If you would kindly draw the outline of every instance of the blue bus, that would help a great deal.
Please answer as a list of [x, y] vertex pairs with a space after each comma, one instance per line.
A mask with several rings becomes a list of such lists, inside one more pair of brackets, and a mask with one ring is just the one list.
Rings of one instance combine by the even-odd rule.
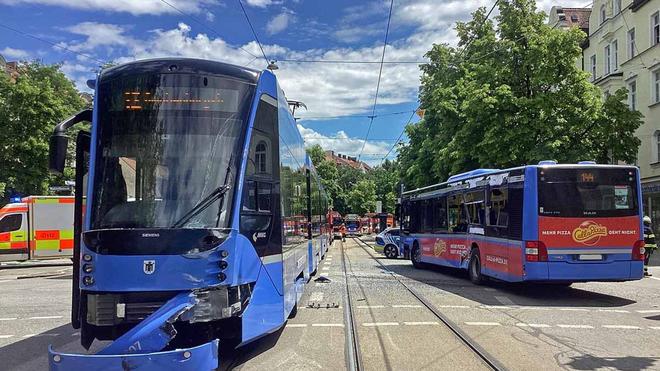
[[642, 228], [642, 206], [640, 181], [638, 168], [630, 166], [598, 165], [590, 161], [576, 164], [558, 164], [553, 161], [543, 161], [538, 164], [502, 170], [490, 169], [479, 169], [450, 177], [446, 182], [402, 193], [401, 210], [404, 252], [409, 253], [414, 266], [419, 268], [429, 264], [465, 269], [473, 282], [478, 284], [488, 277], [509, 282], [534, 281], [568, 285], [573, 282], [596, 281], [624, 281], [641, 279], [644, 251]]
[[309, 159], [286, 98], [271, 70], [258, 71], [222, 63], [191, 59], [155, 59], [138, 61], [105, 69], [89, 85], [96, 90], [93, 109], [84, 111], [57, 125], [51, 139], [50, 170], [62, 172], [66, 158], [67, 130], [84, 121], [91, 121], [91, 132], [81, 131], [76, 139], [76, 180], [72, 325], [80, 329], [82, 346], [88, 349], [95, 340], [113, 341], [95, 355], [65, 354], [49, 349], [49, 365], [52, 370], [97, 369], [159, 369], [211, 370], [218, 367], [218, 342], [241, 345], [278, 330], [295, 311], [306, 284], [329, 245], [326, 220], [327, 197]]

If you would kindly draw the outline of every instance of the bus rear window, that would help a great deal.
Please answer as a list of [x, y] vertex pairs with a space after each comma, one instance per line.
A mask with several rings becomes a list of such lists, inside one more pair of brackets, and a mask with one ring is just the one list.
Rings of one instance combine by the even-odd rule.
[[560, 168], [550, 169], [538, 169], [538, 197], [539, 215], [546, 216], [577, 217], [614, 217], [638, 215], [636, 176], [636, 172], [630, 169], [601, 168], [577, 169], [564, 169]]

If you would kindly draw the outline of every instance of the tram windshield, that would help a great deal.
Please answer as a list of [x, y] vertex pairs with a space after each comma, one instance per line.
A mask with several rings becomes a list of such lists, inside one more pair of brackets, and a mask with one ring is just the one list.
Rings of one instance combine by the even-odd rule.
[[[242, 134], [248, 114], [253, 88], [247, 84], [225, 78], [190, 74], [146, 74], [126, 76], [101, 83], [99, 91], [99, 111], [91, 221], [92, 229], [123, 228], [167, 228], [173, 226], [217, 189], [225, 185], [231, 187], [237, 172], [238, 159], [231, 155], [239, 152]], [[187, 228], [222, 228], [227, 226], [232, 192], [226, 193], [178, 227]]]

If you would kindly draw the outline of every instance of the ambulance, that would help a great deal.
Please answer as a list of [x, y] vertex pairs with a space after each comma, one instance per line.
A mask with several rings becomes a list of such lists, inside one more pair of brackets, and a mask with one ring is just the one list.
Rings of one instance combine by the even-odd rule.
[[74, 232], [73, 230], [74, 196], [30, 196], [22, 199], [20, 203], [12, 203], [0, 208], [0, 261], [59, 258], [72, 257]]

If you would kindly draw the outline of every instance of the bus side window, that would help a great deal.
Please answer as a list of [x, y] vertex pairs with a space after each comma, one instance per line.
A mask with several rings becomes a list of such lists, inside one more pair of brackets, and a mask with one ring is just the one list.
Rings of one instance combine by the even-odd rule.
[[519, 187], [509, 187], [508, 192], [508, 203], [507, 207], [508, 215], [508, 237], [512, 239], [522, 240], [523, 208], [523, 189], [520, 185]]
[[468, 221], [466, 209], [462, 194], [455, 194], [457, 195], [448, 196], [447, 200], [448, 208], [448, 218], [449, 228], [451, 232], [458, 233], [463, 233], [467, 232]]

